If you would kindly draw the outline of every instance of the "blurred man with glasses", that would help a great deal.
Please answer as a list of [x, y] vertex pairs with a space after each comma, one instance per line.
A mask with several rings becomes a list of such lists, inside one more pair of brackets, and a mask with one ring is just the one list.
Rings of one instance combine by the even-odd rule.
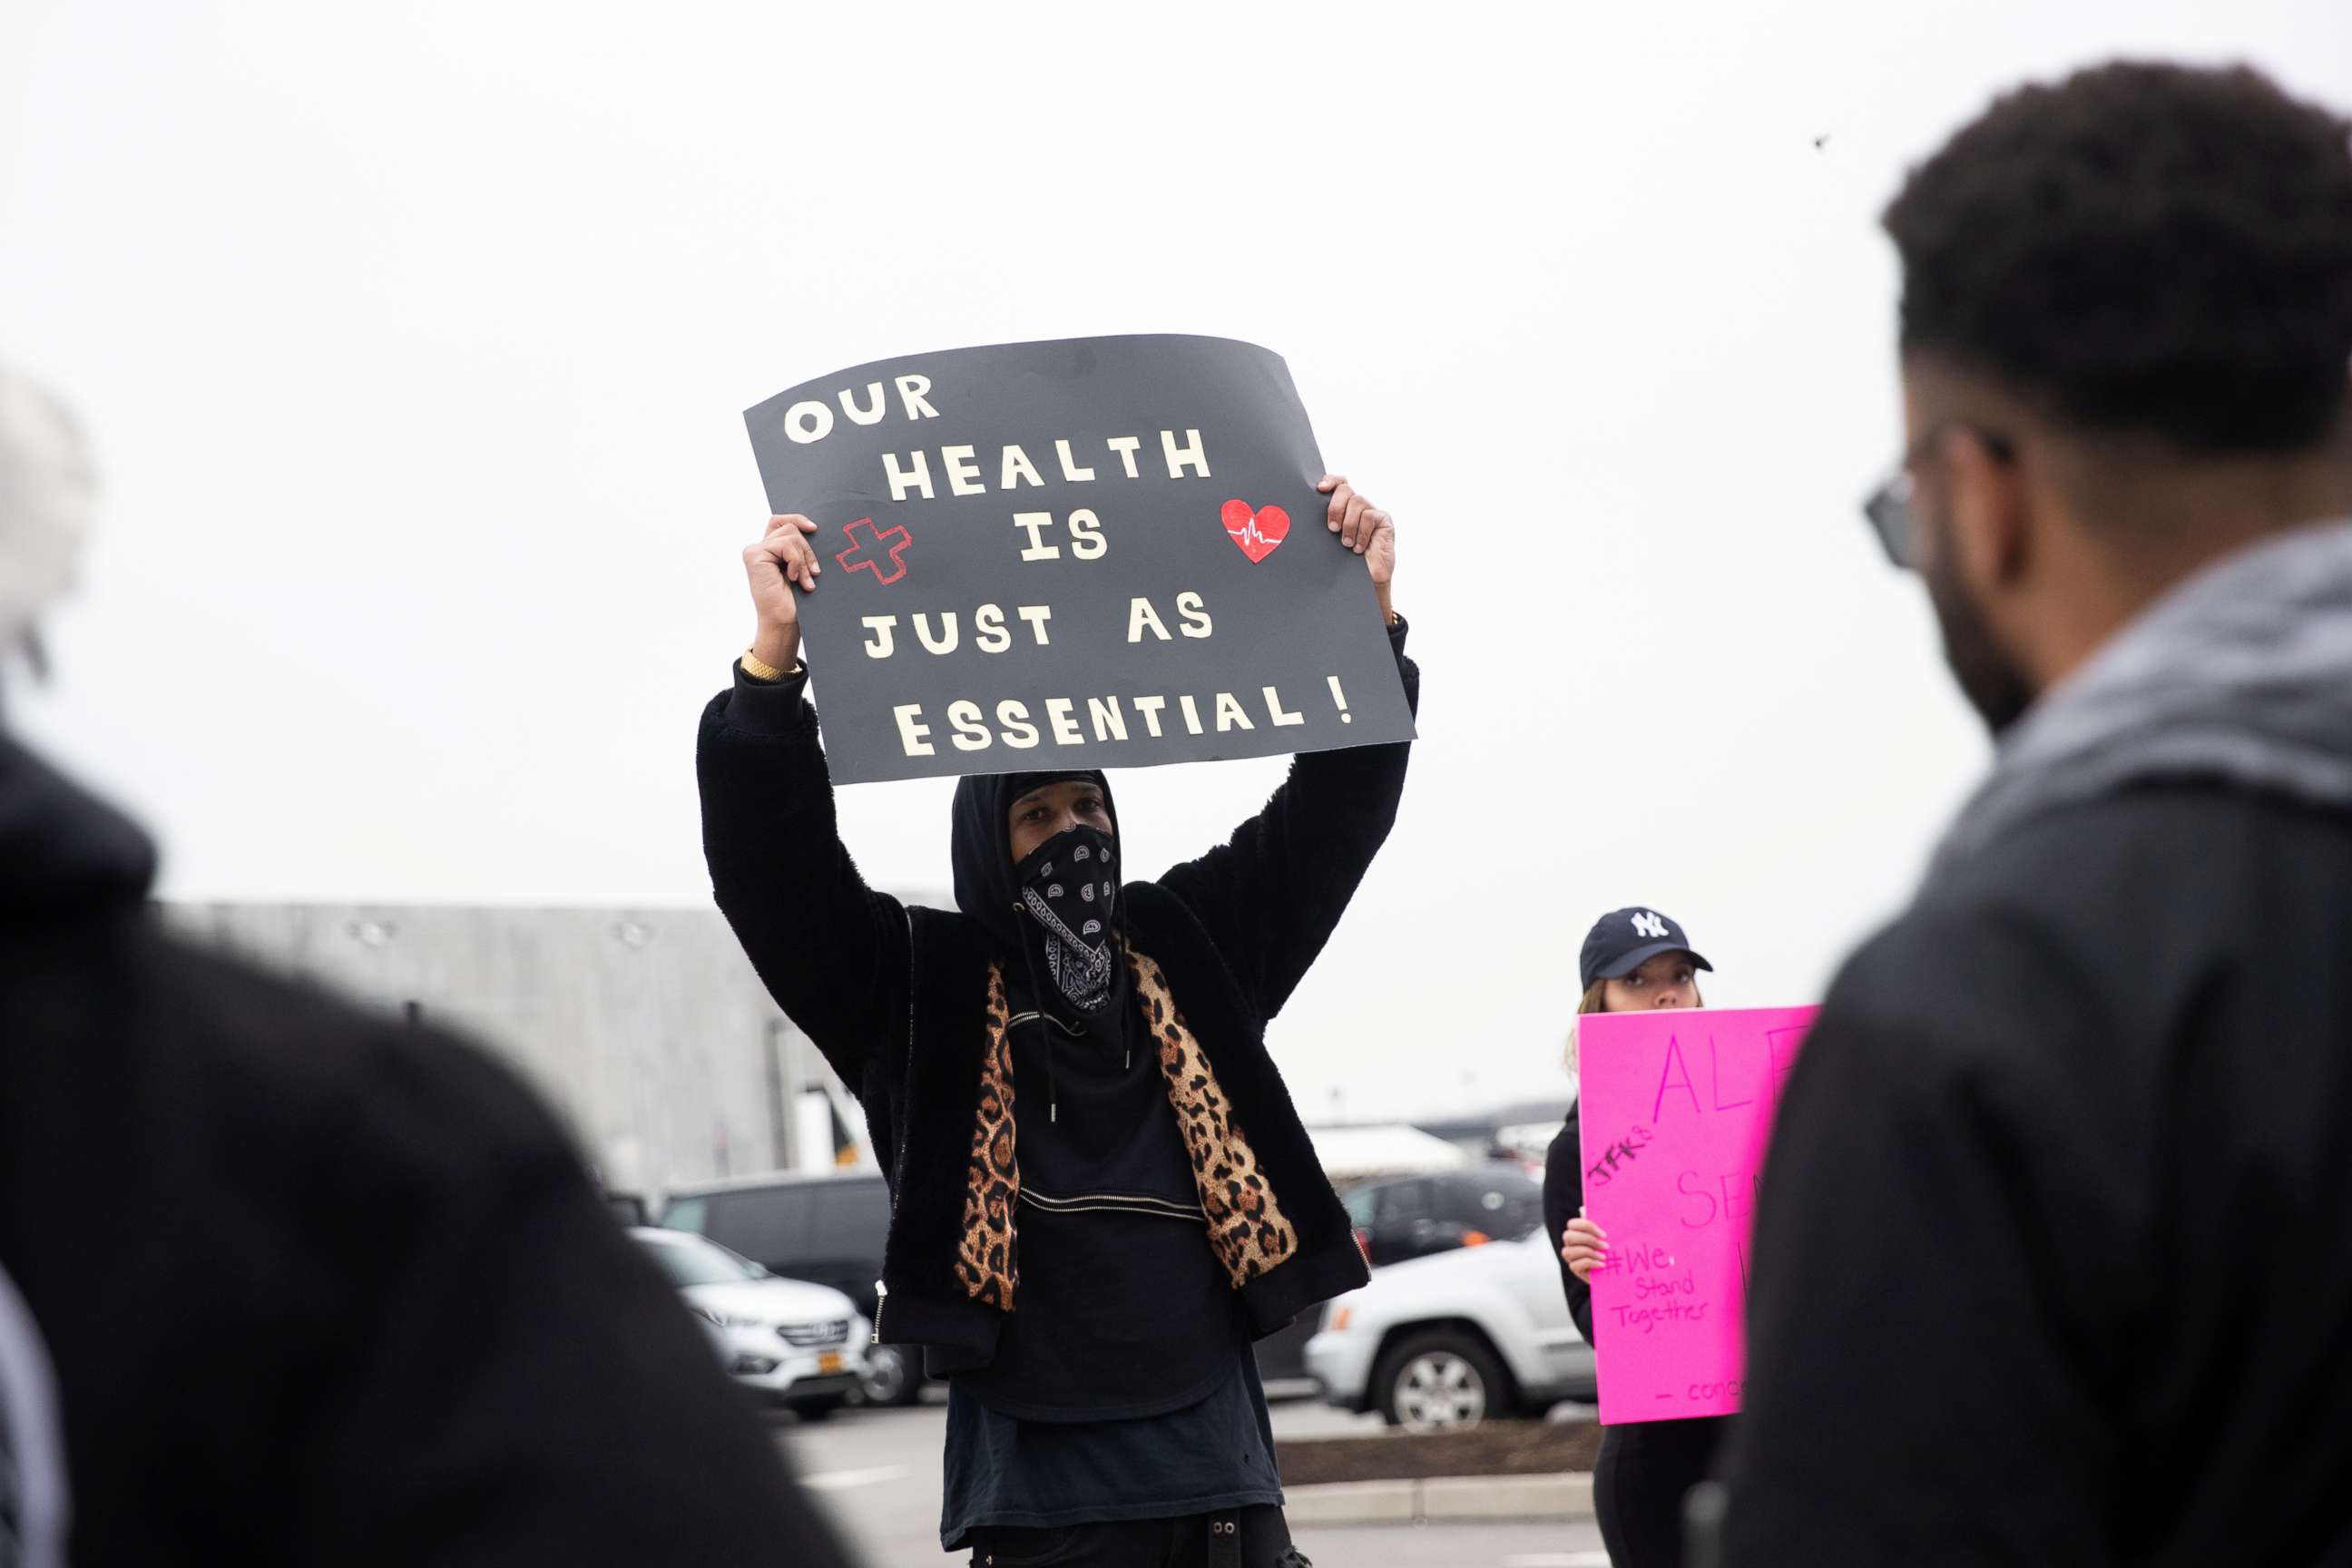
[[2346, 121], [2246, 71], [2116, 64], [2005, 96], [1913, 173], [1885, 216], [1903, 265], [1901, 341], [1907, 442], [1896, 476], [1866, 508], [1882, 545], [1926, 583], [1958, 684], [2000, 739], [1993, 772], [1953, 826], [1913, 907], [1847, 964], [1787, 1089], [1758, 1212], [1746, 1414], [1729, 1458], [1724, 1560], [1736, 1564], [2352, 1563], [2352, 153]]

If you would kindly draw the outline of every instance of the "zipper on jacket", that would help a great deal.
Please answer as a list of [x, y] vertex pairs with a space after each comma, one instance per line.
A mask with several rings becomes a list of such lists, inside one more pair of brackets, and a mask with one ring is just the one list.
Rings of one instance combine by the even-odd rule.
[[1084, 1032], [1075, 1028], [1050, 1014], [1035, 1010], [1031, 1010], [1013, 1015], [1006, 1020], [1005, 1032], [1009, 1035], [1013, 1028], [1028, 1022], [1042, 1022], [1061, 1030], [1064, 1035], [1073, 1038], [1082, 1037]]
[[[906, 1080], [902, 1089], [900, 1127], [888, 1188], [890, 1202], [890, 1222], [886, 1231], [886, 1266], [888, 1239], [895, 1230], [907, 1156], [906, 1113], [911, 1108], [916, 1057], [916, 1013], [917, 982], [916, 931], [911, 911], [902, 906], [902, 916], [907, 931], [908, 954], [908, 1058]], [[877, 1279], [874, 1343], [882, 1344], [881, 1329], [887, 1291], [883, 1280]]]
[[[1082, 1032], [1046, 1012], [1033, 1010], [1013, 1016], [1004, 1023], [1003, 1033], [1009, 1053], [1012, 1030], [1024, 1023], [1037, 1023], [1059, 1029], [1066, 1036], [1074, 1039], [1082, 1037]], [[1058, 1121], [1058, 1101], [1057, 1086], [1053, 1066], [1053, 1040], [1049, 1034], [1046, 1037], [1045, 1063], [1050, 1123]]]

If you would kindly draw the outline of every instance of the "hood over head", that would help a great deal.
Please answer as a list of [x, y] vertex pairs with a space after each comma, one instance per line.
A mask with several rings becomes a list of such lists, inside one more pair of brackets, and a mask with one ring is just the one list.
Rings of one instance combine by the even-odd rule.
[[90, 457], [79, 432], [67, 411], [40, 386], [0, 368], [0, 656], [30, 645], [41, 616], [68, 587], [89, 527], [94, 491]]
[[147, 836], [123, 816], [87, 794], [6, 736], [0, 734], [0, 913], [40, 912], [137, 904], [146, 897], [155, 868], [154, 849]]
[[[1122, 898], [1118, 898], [1115, 875], [1104, 890], [1108, 931], [1087, 934], [1108, 938], [1112, 963], [1108, 1002], [1088, 1006], [1071, 1006], [1055, 983], [1063, 970], [1044, 919], [1050, 918], [1039, 889], [1026, 887], [1012, 856], [1008, 811], [1021, 796], [1044, 785], [1068, 780], [1085, 781], [1101, 790], [1113, 828], [1112, 844], [1118, 848], [1117, 804], [1104, 774], [1096, 770], [1064, 770], [965, 776], [958, 781], [951, 814], [951, 860], [957, 907], [988, 931], [1007, 966], [1008, 979], [1021, 981], [1040, 1004], [1065, 1015], [1106, 1019], [1127, 993]], [[1074, 884], [1066, 867], [1050, 890], [1059, 903], [1064, 884]], [[1073, 852], [1083, 858], [1089, 851], [1081, 847]]]
[[1115, 829], [1118, 823], [1117, 806], [1105, 774], [1098, 771], [1072, 769], [965, 776], [958, 780], [951, 810], [951, 859], [955, 900], [960, 910], [981, 923], [1003, 947], [1015, 947], [1024, 940], [1020, 889], [1011, 852], [1009, 809], [1021, 796], [1047, 784], [1072, 779], [1091, 783], [1101, 790]]

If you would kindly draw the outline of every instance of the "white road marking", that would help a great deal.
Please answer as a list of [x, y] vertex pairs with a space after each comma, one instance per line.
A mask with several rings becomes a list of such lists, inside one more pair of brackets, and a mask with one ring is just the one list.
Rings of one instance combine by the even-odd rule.
[[801, 1485], [811, 1489], [823, 1491], [844, 1490], [900, 1479], [910, 1472], [903, 1465], [873, 1468], [815, 1473], [799, 1478]]
[[1611, 1568], [1610, 1559], [1605, 1552], [1583, 1552], [1518, 1554], [1503, 1559], [1503, 1568]]

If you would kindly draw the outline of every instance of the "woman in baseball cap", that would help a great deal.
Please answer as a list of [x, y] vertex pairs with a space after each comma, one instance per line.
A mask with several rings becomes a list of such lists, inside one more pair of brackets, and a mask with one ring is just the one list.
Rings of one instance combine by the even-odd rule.
[[[1706, 1479], [1729, 1417], [1703, 1417], [1606, 1426], [1594, 1478], [1594, 1511], [1614, 1568], [1678, 1568], [1682, 1562], [1682, 1508], [1688, 1490]], [[1582, 994], [1578, 1015], [1704, 1006], [1696, 973], [1713, 970], [1676, 921], [1648, 907], [1629, 907], [1601, 916], [1585, 939], [1579, 965]], [[1609, 1263], [1607, 1235], [1583, 1216], [1580, 1108], [1572, 1107], [1547, 1157], [1544, 1203], [1548, 1231], [1561, 1243], [1563, 1284], [1572, 1317], [1589, 1343], [1595, 1340], [1590, 1275]], [[1569, 1049], [1573, 1068], [1574, 1033]]]

